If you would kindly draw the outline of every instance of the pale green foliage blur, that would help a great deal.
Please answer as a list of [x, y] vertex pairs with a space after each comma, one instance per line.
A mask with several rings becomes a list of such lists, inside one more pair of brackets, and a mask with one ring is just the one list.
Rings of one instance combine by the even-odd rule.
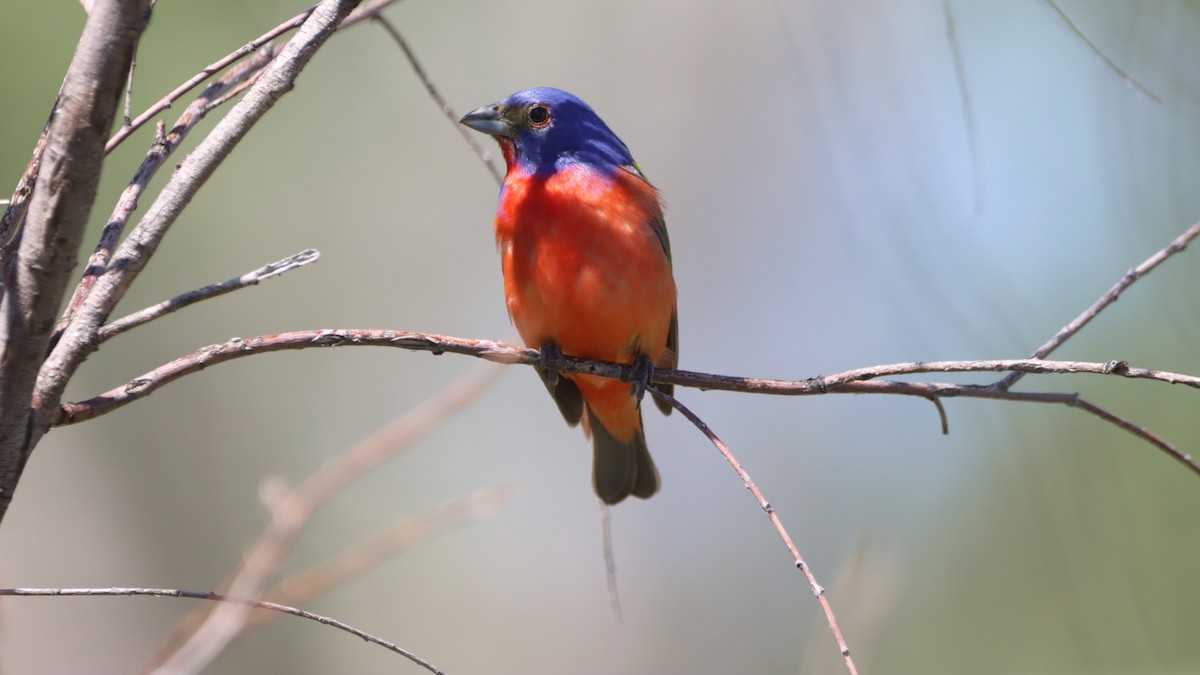
[[[1103, 52], [1163, 100], [1157, 104], [1125, 85], [1042, 3], [952, 2], [977, 133], [983, 192], [974, 195], [968, 137], [941, 3], [754, 0], [750, 2], [407, 2], [389, 10], [453, 105], [464, 111], [529, 86], [556, 85], [585, 97], [622, 137], [666, 197], [680, 297], [681, 368], [789, 379], [902, 360], [1022, 357], [1132, 268], [1200, 216], [1200, 11], [1195, 3], [1060, 2], [1063, 9]], [[875, 673], [1158, 673], [1199, 671], [1200, 480], [1144, 443], [1068, 408], [948, 399], [951, 436], [941, 437], [935, 408], [921, 400], [869, 397], [778, 398], [686, 391], [681, 395], [733, 448], [762, 487], [827, 589], [861, 667]], [[311, 606], [399, 643], [453, 673], [839, 673], [839, 658], [815, 601], [754, 503], [714, 450], [681, 418], [647, 413], [648, 437], [665, 485], [653, 501], [624, 503], [612, 513], [625, 623], [609, 619], [588, 444], [560, 418], [534, 374], [514, 368], [480, 403], [330, 504], [303, 539], [288, 569], [308, 567], [398, 519], [503, 480], [520, 479], [526, 490], [495, 519], [455, 530], [392, 561]], [[307, 328], [371, 326], [510, 340], [491, 228], [496, 186], [422, 90], [396, 46], [374, 25], [336, 37], [202, 191], [120, 309], [125, 312], [313, 246], [323, 251], [320, 264], [193, 308], [114, 340], [89, 360], [68, 394], [89, 397], [203, 345], [241, 336]], [[257, 489], [271, 476], [295, 481], [473, 365], [464, 357], [347, 349], [263, 356], [208, 370], [91, 424], [52, 431], [36, 452], [0, 534], [0, 586], [217, 586], [264, 522]], [[171, 599], [7, 599], [0, 601], [0, 668], [9, 673], [130, 672], [143, 664], [190, 602]], [[1170, 260], [1060, 351], [1062, 357], [1200, 373], [1200, 250]], [[0, 191], [8, 192], [26, 163], [84, 19], [76, 2], [9, 1], [0, 32], [5, 108], [0, 130]], [[306, 6], [303, 2], [210, 2], [160, 2], [140, 52], [135, 111], [201, 68]], [[212, 672], [417, 672], [392, 655], [316, 625], [285, 618], [228, 651]], [[1075, 391], [1195, 452], [1200, 448], [1194, 390], [1084, 376], [1024, 380], [1023, 390]], [[122, 147], [107, 167], [93, 222], [97, 232], [150, 140], [148, 128]]]

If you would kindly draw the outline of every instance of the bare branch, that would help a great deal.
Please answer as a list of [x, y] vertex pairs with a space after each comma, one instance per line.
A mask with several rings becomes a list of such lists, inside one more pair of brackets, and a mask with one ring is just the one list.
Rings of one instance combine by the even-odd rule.
[[[1084, 373], [1151, 380], [1200, 388], [1200, 377], [1130, 366], [1121, 360], [1104, 363], [1019, 359], [1003, 360], [919, 362], [876, 366], [802, 380], [774, 380], [655, 368], [653, 382], [701, 389], [790, 396], [861, 393], [913, 396], [931, 400], [953, 397], [1063, 404], [1087, 409], [1075, 393], [1015, 392], [992, 385], [967, 385], [932, 382], [897, 382], [878, 378], [929, 373], [1012, 372], [1047, 374], [1075, 374]], [[224, 362], [260, 353], [321, 347], [354, 346], [395, 347], [409, 350], [468, 355], [503, 364], [540, 365], [539, 351], [499, 342], [386, 330], [313, 330], [266, 335], [211, 345], [159, 367], [123, 385], [88, 400], [62, 404], [51, 421], [54, 426], [73, 424], [105, 414], [143, 397], [184, 376]], [[585, 374], [628, 380], [634, 375], [632, 365], [590, 360], [565, 355], [549, 364], [563, 374]], [[1126, 422], [1116, 425], [1159, 447], [1200, 476], [1200, 468], [1190, 455], [1134, 424]], [[1114, 423], [1115, 416], [1106, 413], [1097, 417]]]
[[[1200, 235], [1200, 222], [1192, 225], [1174, 240], [1127, 273], [1111, 289], [1055, 334], [1051, 339], [1034, 351], [1030, 358], [1043, 358], [1055, 350], [1085, 326], [1102, 311], [1117, 300], [1127, 288], [1172, 256], [1184, 250], [1193, 239]], [[1008, 389], [1023, 376], [1023, 372], [1014, 372], [995, 384], [999, 388]]]
[[1045, 4], [1068, 29], [1073, 34], [1114, 74], [1126, 84], [1139, 93], [1158, 103], [1163, 102], [1160, 98], [1149, 90], [1114, 62], [1094, 43], [1082, 31], [1057, 4], [1054, 0], [1045, 0]]
[[1158, 435], [1146, 429], [1093, 404], [1077, 397], [1073, 401], [1066, 404], [1084, 411], [1100, 419], [1110, 423], [1142, 439], [1158, 448], [1194, 472], [1200, 475], [1200, 467], [1191, 455], [1184, 452]]
[[304, 23], [314, 10], [315, 6], [284, 22], [257, 38], [247, 43], [233, 52], [207, 66], [198, 73], [169, 93], [121, 129], [108, 140], [105, 147], [105, 152], [110, 153], [127, 138], [159, 113], [171, 107], [171, 104], [208, 79], [228, 66], [254, 53], [277, 37], [298, 27]]
[[[276, 38], [299, 27], [314, 12], [315, 6], [287, 20], [222, 58], [210, 64], [161, 99], [116, 133], [106, 144], [105, 152], [110, 153], [135, 131], [143, 126], [157, 114], [170, 107], [173, 103], [203, 82], [230, 65], [248, 56]], [[399, 0], [374, 0], [364, 4], [357, 10], [353, 12], [339, 25], [339, 29], [351, 26]]]
[[233, 108], [177, 167], [169, 180], [137, 225], [121, 243], [106, 270], [96, 280], [94, 286], [40, 370], [34, 407], [35, 423], [40, 428], [49, 421], [50, 405], [56, 405], [67, 382], [82, 361], [98, 347], [98, 331], [126, 290], [148, 262], [165, 234], [202, 186], [245, 135], [294, 85], [294, 80], [357, 0], [324, 0]]
[[[476, 369], [455, 381], [404, 416], [390, 423], [346, 452], [336, 457], [279, 500], [271, 510], [271, 520], [258, 539], [246, 554], [241, 568], [229, 586], [229, 594], [239, 597], [259, 598], [311, 518], [332, 496], [442, 423], [474, 400], [498, 374], [500, 369]], [[181, 647], [165, 658], [155, 672], [194, 672], [202, 668], [242, 632], [248, 619], [249, 608], [230, 605], [219, 605]]]
[[148, 0], [115, 0], [101, 4], [89, 15], [50, 122], [45, 147], [13, 271], [12, 282], [4, 285], [0, 312], [0, 519], [5, 513], [30, 452], [45, 428], [37, 417], [36, 379], [73, 268], [99, 182], [104, 136], [112, 126], [134, 46], [148, 20]]
[[466, 143], [485, 166], [498, 184], [503, 182], [504, 175], [492, 162], [491, 156], [478, 141], [476, 135], [466, 129], [459, 121], [460, 117], [440, 92], [408, 43], [391, 21], [376, 10], [370, 16], [385, 29], [404, 53], [416, 75], [425, 87], [428, 93]]
[[[321, 596], [363, 575], [381, 563], [453, 527], [481, 520], [493, 514], [519, 491], [516, 482], [479, 491], [467, 497], [455, 500], [426, 512], [400, 521], [381, 533], [356, 545], [330, 560], [292, 575], [264, 592], [263, 596], [285, 605], [299, 605]], [[271, 620], [275, 615], [255, 614], [248, 621], [241, 634], [245, 634]]]
[[143, 596], [184, 598], [206, 600], [287, 614], [310, 620], [342, 630], [365, 641], [382, 647], [400, 655], [431, 672], [441, 675], [442, 671], [404, 648], [333, 618], [278, 603], [237, 597], [217, 593], [161, 588], [1, 588], [0, 596], [76, 597], [81, 596]]
[[195, 303], [247, 287], [317, 261], [321, 255], [316, 249], [306, 249], [287, 258], [264, 266], [240, 276], [184, 293], [116, 320], [102, 327], [98, 334], [100, 341], [105, 341], [131, 329]]
[[201, 121], [214, 103], [237, 85], [248, 80], [261, 71], [276, 54], [270, 44], [258, 51], [253, 58], [231, 69], [206, 89], [183, 113], [169, 133], [164, 134], [161, 125], [146, 157], [121, 195], [101, 235], [99, 243], [89, 259], [81, 280], [77, 285], [56, 330], [56, 335], [61, 335], [90, 293], [98, 277], [106, 271], [110, 257], [149, 183], [171, 154], [184, 140], [193, 127]]
[[[131, 125], [133, 89], [136, 70], [137, 56], [137, 46], [135, 45], [126, 82], [122, 123], [123, 128]], [[153, 5], [153, 0], [151, 0], [151, 5]]]
[[801, 555], [774, 509], [729, 448], [711, 429], [707, 424], [676, 398], [652, 387], [646, 387], [649, 392], [667, 401], [697, 427], [714, 445], [734, 470], [768, 517], [793, 559], [795, 566], [801, 570], [824, 611], [828, 624], [846, 664], [847, 669], [851, 675], [857, 675], [857, 669], [834, 613], [823, 588]]
[[[63, 403], [53, 421], [54, 426], [78, 423], [112, 411], [145, 396], [178, 378], [225, 362], [261, 353], [312, 348], [345, 347], [395, 347], [408, 350], [469, 355], [502, 364], [539, 365], [539, 351], [501, 342], [387, 330], [324, 329], [271, 334], [210, 345], [161, 366], [103, 394], [81, 402]], [[778, 380], [722, 375], [670, 369], [655, 369], [653, 382], [702, 389], [762, 394], [799, 396], [849, 392], [854, 384], [883, 377], [929, 373], [1005, 372], [1010, 371], [1044, 374], [1067, 374], [1086, 373], [1154, 380], [1200, 388], [1200, 377], [1134, 367], [1117, 362], [1101, 363], [1020, 359], [1012, 360], [922, 362], [882, 365], [802, 380]], [[990, 386], [934, 383], [889, 382], [886, 389], [873, 388], [872, 393], [893, 393], [931, 398], [952, 396], [1012, 400], [1035, 400], [1040, 394], [1007, 391]], [[628, 380], [633, 368], [626, 364], [590, 360], [565, 355], [550, 364], [564, 374], [585, 374]]]

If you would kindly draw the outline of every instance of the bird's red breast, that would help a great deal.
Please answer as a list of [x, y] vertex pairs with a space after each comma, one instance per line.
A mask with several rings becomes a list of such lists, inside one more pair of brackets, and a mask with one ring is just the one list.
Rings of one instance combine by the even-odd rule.
[[[675, 356], [666, 349], [676, 302], [676, 290], [669, 257], [657, 231], [663, 215], [656, 190], [632, 169], [622, 169], [609, 176], [583, 164], [569, 165], [547, 176], [531, 175], [514, 165], [506, 179], [496, 221], [496, 238], [502, 261], [508, 312], [526, 344], [535, 347], [552, 341], [567, 355], [629, 363], [642, 353], [658, 366], [674, 366]], [[571, 375], [599, 420], [618, 441], [627, 441], [642, 428], [637, 405], [628, 383], [583, 375]]]

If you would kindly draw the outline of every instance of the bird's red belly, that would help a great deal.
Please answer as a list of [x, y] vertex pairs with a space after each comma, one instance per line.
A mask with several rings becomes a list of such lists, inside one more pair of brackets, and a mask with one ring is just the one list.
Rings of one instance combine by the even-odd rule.
[[567, 354], [629, 363], [641, 353], [656, 361], [666, 347], [676, 292], [669, 260], [641, 200], [617, 195], [622, 191], [619, 183], [557, 186], [548, 182], [543, 188], [518, 195], [510, 210], [502, 208], [497, 220], [497, 240], [501, 255], [509, 314], [526, 344], [535, 347], [552, 340]]

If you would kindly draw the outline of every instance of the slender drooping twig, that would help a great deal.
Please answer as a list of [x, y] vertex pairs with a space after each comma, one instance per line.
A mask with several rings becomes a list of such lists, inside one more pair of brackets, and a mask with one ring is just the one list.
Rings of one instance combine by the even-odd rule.
[[[1200, 221], [1188, 228], [1166, 246], [1129, 271], [1110, 289], [1079, 315], [1062, 328], [1049, 340], [1032, 353], [1031, 358], [1044, 358], [1060, 346], [1085, 326], [1101, 312], [1116, 301], [1122, 293], [1134, 283], [1171, 257], [1185, 249], [1200, 233]], [[1020, 371], [1014, 371], [994, 385], [999, 388], [1007, 390], [1026, 374]]]
[[1117, 77], [1137, 92], [1151, 99], [1156, 103], [1163, 102], [1159, 97], [1150, 91], [1136, 79], [1119, 66], [1111, 59], [1091, 40], [1085, 34], [1053, 0], [1045, 0], [1045, 4], [1068, 29], [1074, 35]]
[[156, 304], [142, 309], [108, 323], [99, 330], [98, 335], [100, 341], [105, 341], [128, 330], [198, 302], [254, 285], [292, 270], [316, 262], [320, 257], [320, 253], [314, 249], [307, 249], [286, 258], [269, 264], [237, 277], [189, 291]]
[[393, 23], [376, 10], [370, 17], [376, 21], [385, 29], [404, 53], [414, 72], [426, 89], [428, 94], [469, 147], [481, 161], [498, 184], [503, 182], [504, 175], [492, 162], [491, 155], [478, 140], [476, 135], [459, 123], [460, 116], [442, 95], [406, 40]]
[[213, 593], [164, 588], [1, 588], [0, 596], [29, 596], [52, 597], [85, 596], [142, 596], [199, 599], [244, 606], [250, 609], [260, 609], [295, 616], [331, 626], [400, 655], [431, 672], [440, 675], [444, 672], [408, 650], [334, 618], [278, 603]]
[[812, 592], [819, 602], [825, 614], [828, 624], [851, 675], [856, 675], [857, 670], [848, 645], [844, 638], [831, 605], [822, 586], [818, 582], [814, 574], [803, 558], [774, 509], [729, 448], [712, 430], [707, 424], [676, 398], [650, 386], [646, 386], [647, 391], [667, 401], [705, 435], [719, 451], [754, 497], [772, 524], [791, 556], [796, 567], [804, 574]]

